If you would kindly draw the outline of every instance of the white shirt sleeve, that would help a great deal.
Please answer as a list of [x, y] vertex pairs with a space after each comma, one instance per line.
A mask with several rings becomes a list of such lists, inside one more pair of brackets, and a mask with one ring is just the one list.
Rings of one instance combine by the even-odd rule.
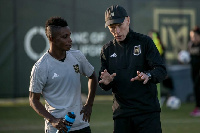
[[75, 54], [74, 51], [72, 53], [74, 57], [75, 55], [75, 58], [79, 61], [80, 65], [80, 69], [79, 67], [80, 70], [79, 70], [81, 74], [85, 76], [90, 77], [94, 71], [94, 68], [89, 62], [81, 51], [78, 50], [77, 49]]
[[35, 64], [32, 69], [30, 78], [30, 82], [29, 91], [37, 93], [42, 93], [42, 91], [45, 85], [47, 80], [47, 76], [46, 69], [44, 66], [39, 66], [42, 64], [38, 65], [40, 64]]

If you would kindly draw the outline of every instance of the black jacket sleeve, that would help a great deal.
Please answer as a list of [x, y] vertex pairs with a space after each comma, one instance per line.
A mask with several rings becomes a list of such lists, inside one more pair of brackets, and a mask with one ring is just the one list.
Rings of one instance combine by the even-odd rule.
[[149, 39], [149, 40], [146, 46], [147, 48], [147, 52], [146, 56], [148, 63], [149, 68], [150, 66], [150, 70], [148, 71], [152, 76], [151, 80], [149, 80], [153, 83], [159, 83], [165, 79], [167, 75], [166, 67], [165, 66], [164, 62], [161, 57], [152, 39]]
[[[101, 67], [99, 73], [98, 81], [102, 80], [101, 79], [100, 77], [101, 75], [101, 71], [102, 73], [105, 69], [109, 72], [107, 64], [107, 61], [106, 56], [104, 52], [105, 52], [105, 46], [104, 46], [101, 51], [100, 57], [101, 63]], [[102, 89], [106, 91], [110, 90], [113, 86], [114, 85], [114, 81], [113, 80], [110, 84], [106, 85], [105, 85], [101, 83], [99, 83], [99, 85]]]

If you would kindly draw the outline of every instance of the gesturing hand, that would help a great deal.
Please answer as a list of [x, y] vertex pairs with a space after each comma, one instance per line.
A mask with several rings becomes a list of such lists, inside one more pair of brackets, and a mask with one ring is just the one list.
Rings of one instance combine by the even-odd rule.
[[103, 84], [107, 85], [111, 82], [112, 82], [114, 78], [116, 75], [116, 73], [114, 73], [111, 75], [108, 73], [106, 69], [102, 72], [101, 73], [101, 77], [100, 75], [101, 81], [100, 79], [99, 83], [103, 83]]
[[131, 78], [131, 81], [135, 81], [136, 80], [140, 81], [144, 81], [143, 84], [146, 84], [148, 82], [149, 78], [149, 76], [142, 72], [138, 71], [137, 72], [137, 76], [133, 78]]

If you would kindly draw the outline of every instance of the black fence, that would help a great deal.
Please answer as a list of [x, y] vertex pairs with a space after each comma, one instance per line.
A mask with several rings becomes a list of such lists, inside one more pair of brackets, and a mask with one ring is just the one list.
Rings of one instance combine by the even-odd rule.
[[[167, 49], [166, 53], [167, 63], [170, 65], [177, 64], [177, 55], [178, 51], [186, 49], [189, 35], [189, 30], [196, 25], [200, 25], [200, 7], [199, 9], [200, 1], [196, 0], [117, 0], [103, 0], [99, 1], [89, 0], [23, 0], [1, 0], [0, 3], [0, 84], [1, 82], [0, 91], [0, 98], [7, 97], [23, 97], [28, 96], [28, 91], [31, 68], [39, 57], [49, 48], [47, 39], [44, 32], [44, 25], [46, 20], [52, 16], [61, 16], [67, 20], [72, 31], [73, 47], [75, 49], [80, 49], [95, 68], [97, 75], [100, 67], [100, 60], [99, 56], [102, 45], [113, 38], [112, 37], [108, 30], [104, 26], [104, 12], [110, 5], [117, 4], [124, 6], [127, 10], [128, 13], [131, 18], [131, 27], [134, 31], [147, 34], [150, 29], [154, 29], [159, 31], [164, 44]], [[87, 79], [82, 76], [82, 89], [83, 93], [87, 93]], [[96, 94], [110, 94], [110, 92], [104, 92], [99, 87]]]

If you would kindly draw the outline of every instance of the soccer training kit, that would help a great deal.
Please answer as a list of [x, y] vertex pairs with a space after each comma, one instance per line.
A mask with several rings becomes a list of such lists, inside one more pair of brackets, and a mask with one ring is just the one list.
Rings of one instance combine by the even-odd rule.
[[[70, 131], [77, 130], [87, 127], [89, 123], [82, 120], [83, 114], [79, 115], [82, 108], [81, 91], [81, 87], [80, 74], [85, 76], [90, 77], [94, 71], [94, 67], [90, 64], [83, 54], [78, 50], [71, 50], [66, 52], [66, 57], [63, 62], [58, 60], [54, 58], [47, 52], [36, 62], [32, 69], [31, 76], [30, 86], [29, 91], [36, 93], [42, 93], [45, 100], [45, 107], [54, 117], [59, 118], [63, 118], [69, 112], [75, 112], [76, 118], [74, 123], [70, 130]], [[46, 130], [52, 130], [56, 131], [57, 129], [53, 128], [51, 124], [46, 120], [45, 123]]]

